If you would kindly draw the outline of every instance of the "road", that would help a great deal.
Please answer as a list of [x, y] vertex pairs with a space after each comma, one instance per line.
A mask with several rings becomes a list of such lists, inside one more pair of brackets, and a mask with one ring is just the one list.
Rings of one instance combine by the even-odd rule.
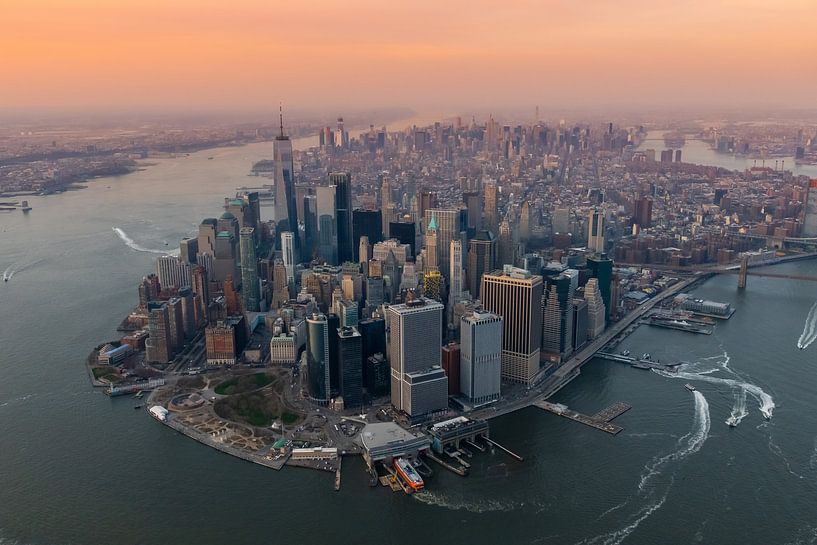
[[591, 359], [599, 351], [615, 337], [636, 321], [642, 318], [654, 307], [659, 303], [677, 294], [705, 276], [699, 275], [692, 278], [683, 280], [674, 285], [643, 304], [610, 327], [599, 337], [586, 347], [564, 362], [554, 373], [540, 384], [529, 389], [522, 396], [502, 402], [491, 407], [475, 411], [468, 416], [475, 419], [488, 419], [504, 415], [529, 406], [538, 401], [545, 400], [577, 376], [582, 365]]

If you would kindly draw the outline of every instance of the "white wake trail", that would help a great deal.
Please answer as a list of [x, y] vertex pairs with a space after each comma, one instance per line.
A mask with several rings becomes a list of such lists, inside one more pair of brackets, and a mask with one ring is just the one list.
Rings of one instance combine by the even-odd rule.
[[730, 416], [725, 423], [731, 426], [737, 426], [748, 414], [746, 407], [746, 390], [743, 388], [739, 388], [735, 395], [735, 403], [731, 411]]
[[717, 384], [726, 385], [733, 388], [742, 388], [756, 399], [759, 404], [759, 409], [765, 418], [771, 419], [775, 405], [773, 398], [758, 386], [744, 381], [685, 372], [680, 370], [672, 373], [657, 369], [653, 369], [654, 372], [664, 377], [682, 379], [689, 381], [699, 381]]
[[800, 349], [804, 349], [811, 345], [817, 338], [817, 302], [816, 300], [810, 309], [805, 321], [803, 330], [797, 342], [797, 347]]
[[142, 246], [137, 243], [131, 238], [121, 229], [117, 227], [113, 227], [112, 229], [127, 246], [136, 251], [142, 252], [159, 254], [164, 255], [169, 255], [173, 253], [166, 250], [159, 250], [147, 248]]
[[[694, 391], [695, 411], [692, 430], [677, 441], [677, 450], [667, 455], [656, 458], [645, 467], [646, 471], [642, 476], [638, 487], [640, 496], [648, 498], [654, 494], [652, 489], [645, 490], [646, 486], [654, 476], [658, 475], [669, 462], [684, 459], [700, 450], [708, 437], [711, 427], [711, 420], [708, 402], [703, 394], [699, 391]], [[601, 542], [604, 545], [618, 545], [637, 529], [642, 522], [663, 506], [674, 483], [674, 474], [659, 499], [645, 506], [635, 513], [631, 521], [622, 528], [594, 538], [586, 542], [589, 545]], [[617, 510], [618, 506], [607, 512]]]
[[678, 449], [674, 452], [655, 459], [645, 467], [646, 473], [642, 475], [638, 486], [639, 492], [643, 490], [653, 476], [660, 474], [664, 466], [670, 461], [681, 460], [699, 451], [708, 437], [711, 427], [711, 420], [708, 402], [703, 394], [699, 391], [694, 391], [695, 413], [692, 431], [680, 438], [677, 443]]

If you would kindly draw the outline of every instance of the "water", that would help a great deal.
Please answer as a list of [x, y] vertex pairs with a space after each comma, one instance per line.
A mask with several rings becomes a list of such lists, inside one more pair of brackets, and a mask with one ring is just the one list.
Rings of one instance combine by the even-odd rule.
[[[650, 353], [664, 361], [685, 360], [682, 379], [597, 360], [553, 399], [590, 414], [618, 400], [634, 406], [616, 421], [626, 428], [616, 438], [532, 407], [492, 422], [492, 437], [526, 458], [522, 464], [501, 453], [474, 455], [472, 475], [464, 479], [436, 469], [425, 493], [412, 497], [369, 487], [359, 458], [344, 463], [343, 491], [334, 493], [332, 474], [290, 468], [278, 473], [208, 449], [134, 411], [131, 398], [111, 399], [90, 388], [82, 361], [95, 344], [116, 337], [115, 326], [137, 300], [136, 282], [150, 269], [158, 252], [173, 250], [179, 237], [193, 233], [202, 217], [218, 215], [223, 197], [256, 179], [245, 176], [253, 162], [269, 155], [268, 143], [243, 147], [205, 151], [181, 158], [161, 160], [144, 171], [121, 177], [99, 179], [82, 191], [31, 199], [32, 213], [0, 213], [0, 271], [15, 271], [0, 291], [0, 542], [25, 545], [158, 544], [170, 543], [250, 544], [284, 535], [287, 542], [313, 543], [331, 536], [334, 543], [381, 544], [428, 540], [461, 543], [657, 544], [662, 543], [814, 543], [817, 520], [817, 416], [812, 403], [817, 386], [816, 345], [799, 351], [797, 344], [817, 296], [814, 283], [750, 277], [747, 290], [738, 293], [734, 276], [713, 279], [697, 290], [698, 295], [735, 304], [738, 312], [708, 337], [642, 326], [619, 349]], [[817, 261], [777, 266], [779, 272], [817, 275]], [[739, 406], [742, 391], [746, 414], [734, 430], [723, 423]], [[682, 387], [688, 381], [699, 389], [694, 395]]]
[[[743, 171], [754, 166], [764, 166], [762, 160], [715, 152], [706, 141], [688, 138], [682, 148], [682, 162], [720, 167], [732, 170]], [[765, 160], [765, 167], [775, 168], [775, 161], [778, 161], [778, 168], [784, 168], [791, 171], [796, 175], [806, 175], [812, 177], [817, 177], [817, 165], [796, 165], [793, 156], [783, 158], [773, 158]], [[646, 138], [638, 148], [639, 150], [650, 149], [655, 149], [656, 153], [668, 147], [664, 144], [663, 135], [665, 131], [649, 131]]]

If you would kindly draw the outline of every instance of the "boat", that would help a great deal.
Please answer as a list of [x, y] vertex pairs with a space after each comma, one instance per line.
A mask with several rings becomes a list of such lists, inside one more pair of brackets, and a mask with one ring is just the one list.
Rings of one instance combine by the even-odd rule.
[[421, 491], [424, 487], [424, 482], [422, 478], [415, 468], [404, 458], [397, 458], [394, 462], [394, 466], [401, 479], [414, 491]]
[[630, 355], [630, 351], [629, 350], [625, 350], [621, 352], [621, 355], [626, 357]]
[[651, 358], [651, 357], [650, 353], [645, 353], [642, 355], [642, 359], [645, 360], [650, 360]]
[[143, 397], [144, 393], [142, 390], [139, 390], [133, 397], [138, 399]]
[[692, 385], [688, 383], [687, 382], [684, 386], [688, 391], [692, 392], [696, 391], [696, 388]]
[[730, 428], [734, 428], [737, 427], [738, 423], [737, 419], [733, 416], [730, 416], [725, 422]]
[[143, 407], [140, 405], [134, 405], [134, 409], [137, 410], [141, 409]]

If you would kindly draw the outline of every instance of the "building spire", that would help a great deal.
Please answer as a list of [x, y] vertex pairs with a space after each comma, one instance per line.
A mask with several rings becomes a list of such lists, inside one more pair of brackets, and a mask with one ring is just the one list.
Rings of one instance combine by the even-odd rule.
[[283, 103], [279, 102], [279, 113], [280, 133], [280, 137], [284, 137], [283, 123], [282, 108], [282, 104]]

